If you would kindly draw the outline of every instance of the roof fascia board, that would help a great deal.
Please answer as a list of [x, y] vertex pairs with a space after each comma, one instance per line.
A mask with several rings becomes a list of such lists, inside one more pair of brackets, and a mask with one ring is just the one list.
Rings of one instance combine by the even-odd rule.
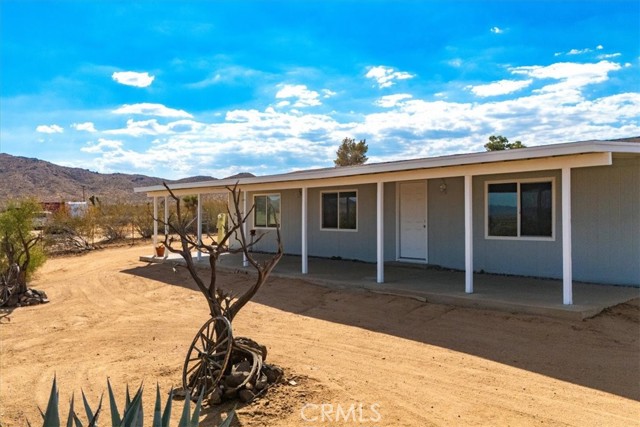
[[[431, 158], [399, 161], [338, 168], [330, 168], [258, 177], [219, 180], [193, 183], [175, 184], [170, 185], [172, 190], [188, 189], [192, 193], [196, 190], [233, 185], [237, 182], [246, 185], [272, 183], [330, 178], [339, 178], [364, 174], [370, 174], [428, 168], [434, 168], [482, 163], [509, 161], [598, 152], [609, 152], [640, 153], [640, 144], [627, 142], [597, 141], [588, 141], [584, 142], [569, 143], [531, 147], [522, 149], [454, 155]], [[161, 186], [135, 188], [134, 192], [149, 192], [167, 191]]]
[[[612, 164], [612, 154], [608, 152], [593, 153], [508, 161], [437, 167], [373, 173], [342, 177], [332, 177], [256, 183], [242, 183], [237, 186], [242, 191], [282, 190], [305, 187], [310, 188], [330, 187], [346, 185], [356, 185], [380, 182], [411, 181], [415, 180], [445, 178], [469, 175], [477, 176], [510, 173], [519, 173], [546, 170], [560, 169], [564, 167], [577, 168], [581, 167], [604, 166]], [[202, 193], [223, 193], [227, 191], [226, 186], [232, 187], [237, 181], [221, 180], [213, 181], [215, 185], [203, 187], [180, 188], [171, 190], [177, 195], [184, 195]], [[148, 196], [163, 196], [169, 193], [164, 189], [146, 192]]]

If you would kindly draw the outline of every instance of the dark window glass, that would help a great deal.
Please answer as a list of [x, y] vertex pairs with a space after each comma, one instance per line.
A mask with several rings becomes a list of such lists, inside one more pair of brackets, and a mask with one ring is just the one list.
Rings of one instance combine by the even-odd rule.
[[340, 229], [357, 229], [357, 201], [356, 192], [339, 192], [339, 209]]
[[552, 189], [551, 182], [541, 182], [539, 183], [522, 183], [520, 187], [521, 196], [521, 236], [537, 236], [552, 237]]
[[266, 227], [266, 196], [256, 196], [254, 199], [254, 226], [259, 227]]
[[268, 206], [267, 204], [267, 209], [268, 227], [274, 227], [278, 226], [279, 222], [280, 214], [280, 195], [268, 195], [267, 198]]
[[338, 228], [338, 193], [322, 193], [322, 228]]
[[488, 236], [517, 236], [517, 183], [506, 183], [502, 184], [488, 184]]
[[276, 227], [279, 222], [280, 212], [280, 195], [261, 195], [254, 197], [254, 226], [259, 227]]

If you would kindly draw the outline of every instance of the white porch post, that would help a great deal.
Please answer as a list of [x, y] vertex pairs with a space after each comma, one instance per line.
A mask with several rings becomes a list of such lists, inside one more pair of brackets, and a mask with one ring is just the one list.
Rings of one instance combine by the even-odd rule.
[[566, 167], [562, 169], [562, 240], [563, 262], [563, 304], [568, 305], [573, 304], [572, 279], [572, 246], [571, 213], [571, 168]]
[[[247, 191], [243, 191], [242, 193], [243, 197], [243, 214], [242, 212], [243, 219], [246, 214], [247, 214], [248, 210], [248, 202], [247, 197], [248, 199]], [[243, 251], [243, 266], [246, 267], [249, 265], [249, 262], [246, 254]], [[247, 233], [247, 224], [245, 220], [242, 224], [243, 233], [246, 239]]]
[[[202, 242], [202, 218], [201, 199], [201, 195], [202, 194], [198, 193], [197, 198], [197, 241], [200, 245]], [[202, 260], [201, 259], [202, 253], [200, 249], [198, 247], [197, 256], [198, 261]]]
[[473, 180], [471, 175], [465, 175], [464, 180], [464, 191], [465, 207], [464, 211], [465, 217], [464, 221], [465, 225], [465, 293], [473, 293], [473, 237], [472, 196], [472, 186]]
[[378, 182], [377, 185], [377, 257], [377, 283], [384, 283], [384, 182]]
[[156, 253], [155, 251], [158, 243], [158, 199], [155, 195], [153, 198], [153, 235], [154, 257]]
[[308, 274], [308, 229], [308, 217], [308, 208], [307, 204], [308, 194], [308, 190], [305, 186], [301, 190], [301, 258], [301, 266], [302, 274]]
[[169, 211], [168, 200], [168, 196], [165, 196], [164, 201], [164, 224], [165, 222], [164, 231], [165, 236], [168, 234], [169, 230], [168, 225]]

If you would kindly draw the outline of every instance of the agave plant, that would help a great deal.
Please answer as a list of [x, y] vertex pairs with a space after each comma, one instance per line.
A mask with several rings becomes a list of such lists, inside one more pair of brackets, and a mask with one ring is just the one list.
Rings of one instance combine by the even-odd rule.
[[[110, 382], [107, 379], [112, 427], [143, 427], [144, 420], [142, 399], [143, 391], [142, 384], [131, 398], [127, 385], [124, 410], [121, 418]], [[59, 394], [55, 377], [54, 377], [47, 407], [44, 413], [40, 410], [43, 420], [43, 427], [62, 427], [59, 411]], [[156, 389], [156, 396], [152, 427], [169, 427], [174, 391], [170, 390], [165, 406], [162, 411], [160, 390], [157, 384]], [[191, 395], [187, 389], [182, 414], [177, 427], [198, 427], [201, 407], [203, 397], [202, 392], [195, 405], [193, 413], [191, 413]], [[97, 427], [97, 421], [102, 409], [102, 396], [95, 412], [91, 408], [83, 391], [82, 393], [83, 403], [89, 427]], [[84, 427], [81, 421], [75, 412], [74, 405], [74, 396], [72, 395], [69, 411], [65, 427]], [[235, 415], [235, 408], [229, 412], [227, 417], [219, 427], [229, 427]], [[28, 419], [26, 424], [31, 427]]]

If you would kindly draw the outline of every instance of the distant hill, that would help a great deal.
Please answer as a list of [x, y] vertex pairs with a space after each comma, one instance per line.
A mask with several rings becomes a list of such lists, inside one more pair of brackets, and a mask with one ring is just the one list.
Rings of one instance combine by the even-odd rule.
[[[105, 202], [117, 201], [138, 202], [143, 202], [147, 200], [146, 195], [133, 192], [133, 188], [146, 186], [159, 185], [163, 182], [171, 183], [215, 180], [216, 178], [208, 176], [198, 176], [181, 179], [176, 181], [136, 174], [125, 174], [119, 173], [103, 174], [79, 168], [64, 167], [38, 159], [14, 156], [8, 154], [0, 153], [0, 204], [4, 204], [8, 199], [32, 196], [43, 202], [74, 201], [83, 201], [83, 188], [86, 201], [93, 194]], [[250, 174], [240, 174], [244, 176], [253, 176]]]

